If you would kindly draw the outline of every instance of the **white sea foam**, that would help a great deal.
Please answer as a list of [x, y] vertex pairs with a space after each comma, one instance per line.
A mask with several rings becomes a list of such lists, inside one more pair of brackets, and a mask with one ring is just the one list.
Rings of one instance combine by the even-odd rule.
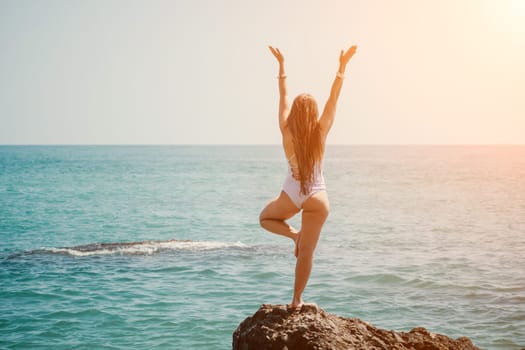
[[163, 251], [203, 251], [234, 248], [245, 248], [249, 246], [239, 242], [197, 241], [180, 241], [173, 240], [169, 241], [150, 241], [126, 243], [94, 244], [72, 247], [57, 247], [45, 248], [37, 250], [32, 253], [41, 253], [62, 254], [82, 257], [86, 256], [109, 255], [148, 255]]

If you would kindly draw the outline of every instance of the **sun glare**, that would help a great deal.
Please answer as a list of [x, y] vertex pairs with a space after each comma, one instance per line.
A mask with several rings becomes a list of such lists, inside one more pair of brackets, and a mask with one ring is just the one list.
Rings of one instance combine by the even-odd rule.
[[494, 2], [495, 6], [499, 6], [503, 7], [501, 13], [501, 25], [508, 31], [519, 34], [525, 34], [525, 0], [509, 0], [505, 1]]
[[521, 0], [511, 0], [511, 8], [514, 15], [523, 17], [524, 15], [525, 17], [525, 1]]

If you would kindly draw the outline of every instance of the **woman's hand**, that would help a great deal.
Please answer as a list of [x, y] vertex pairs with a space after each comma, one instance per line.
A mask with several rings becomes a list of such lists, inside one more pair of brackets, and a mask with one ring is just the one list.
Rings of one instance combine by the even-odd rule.
[[275, 57], [281, 66], [284, 62], [284, 57], [278, 48], [274, 48], [271, 46], [269, 46], [269, 48], [272, 53]]
[[345, 53], [344, 50], [341, 50], [339, 61], [340, 62], [340, 66], [344, 68], [354, 54], [355, 54], [357, 47], [355, 44], [354, 46], [350, 47]]

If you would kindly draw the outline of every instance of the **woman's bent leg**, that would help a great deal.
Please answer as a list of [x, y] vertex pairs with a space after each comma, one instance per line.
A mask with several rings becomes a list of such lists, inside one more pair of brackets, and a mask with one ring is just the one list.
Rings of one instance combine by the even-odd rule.
[[322, 227], [328, 215], [329, 209], [328, 195], [324, 190], [316, 193], [305, 202], [303, 206], [301, 234], [301, 238], [298, 244], [298, 253], [295, 272], [294, 292], [291, 307], [295, 308], [302, 305], [302, 293], [306, 286], [312, 269], [314, 252], [319, 238]]
[[284, 221], [289, 219], [300, 211], [300, 209], [296, 207], [286, 193], [281, 190], [280, 196], [269, 203], [262, 211], [260, 215], [260, 223], [262, 227], [271, 232], [291, 238], [295, 241], [297, 236], [297, 230]]

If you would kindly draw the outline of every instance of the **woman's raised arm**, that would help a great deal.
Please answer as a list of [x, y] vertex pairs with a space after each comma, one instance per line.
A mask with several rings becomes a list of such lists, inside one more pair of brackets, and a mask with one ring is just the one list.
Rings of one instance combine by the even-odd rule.
[[284, 57], [278, 48], [274, 48], [271, 46], [268, 47], [277, 60], [279, 64], [279, 74], [278, 79], [280, 99], [279, 108], [279, 125], [281, 133], [286, 124], [286, 120], [288, 116], [289, 112], [289, 108], [287, 92], [286, 83], [286, 77], [284, 69]]
[[333, 123], [335, 115], [337, 102], [341, 89], [344, 77], [346, 66], [350, 59], [356, 52], [357, 46], [354, 45], [345, 52], [341, 50], [339, 61], [339, 69], [337, 73], [334, 81], [331, 88], [330, 95], [324, 109], [320, 119], [320, 125], [322, 133], [326, 136], [328, 133]]

